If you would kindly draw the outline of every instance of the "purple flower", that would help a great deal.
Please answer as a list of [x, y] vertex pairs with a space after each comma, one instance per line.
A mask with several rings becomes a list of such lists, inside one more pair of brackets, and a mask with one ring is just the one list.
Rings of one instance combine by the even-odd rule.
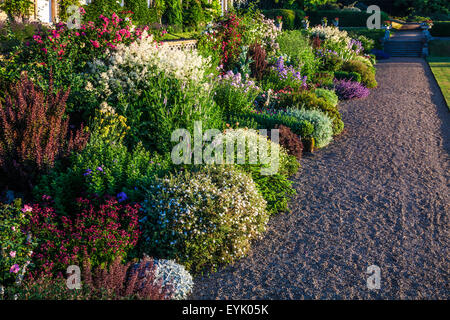
[[98, 169], [97, 170], [101, 172], [103, 172], [103, 168], [100, 166], [96, 168]]
[[13, 264], [15, 265], [11, 266], [10, 271], [10, 273], [19, 273], [17, 272], [21, 269], [20, 268], [18, 264]]
[[338, 80], [334, 80], [335, 91], [341, 100], [345, 100], [359, 98], [364, 98], [368, 96], [370, 92], [369, 89], [364, 86], [358, 82], [351, 81], [343, 79], [342, 80]]
[[87, 169], [83, 175], [86, 176], [90, 175], [92, 172], [92, 170], [91, 169]]
[[128, 199], [128, 198], [125, 192], [121, 192], [117, 194], [118, 201], [121, 202], [122, 202]]

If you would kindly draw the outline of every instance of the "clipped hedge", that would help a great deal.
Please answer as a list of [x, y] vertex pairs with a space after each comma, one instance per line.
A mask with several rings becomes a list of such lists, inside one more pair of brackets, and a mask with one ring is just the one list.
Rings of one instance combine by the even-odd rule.
[[287, 30], [291, 30], [299, 28], [301, 24], [301, 21], [305, 15], [304, 11], [299, 10], [281, 9], [272, 9], [270, 10], [262, 10], [262, 13], [268, 18], [276, 20], [277, 15], [278, 16], [282, 16], [283, 17], [282, 22], [283, 20], [283, 29]]
[[349, 80], [359, 82], [361, 82], [362, 79], [361, 74], [360, 74], [356, 72], [338, 71], [334, 73], [335, 78], [339, 80], [346, 79], [344, 80]]
[[[309, 15], [310, 25], [312, 26], [316, 25], [321, 24], [321, 20], [324, 16], [328, 19], [328, 23], [331, 24], [333, 20], [337, 17], [339, 18], [339, 27], [366, 27], [367, 20], [372, 14], [365, 12], [344, 11], [340, 10], [318, 10], [320, 11], [309, 12], [305, 15]], [[385, 13], [381, 11], [381, 21], [382, 23], [387, 20], [389, 20], [389, 16]]]
[[435, 37], [450, 37], [450, 21], [436, 21], [432, 23], [434, 24], [430, 30], [431, 35]]

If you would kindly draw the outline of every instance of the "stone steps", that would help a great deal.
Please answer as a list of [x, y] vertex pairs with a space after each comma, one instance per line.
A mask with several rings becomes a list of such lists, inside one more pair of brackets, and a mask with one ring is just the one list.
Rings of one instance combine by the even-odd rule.
[[385, 43], [384, 50], [387, 53], [391, 56], [396, 57], [421, 57], [422, 55], [423, 44], [422, 41], [402, 41], [396, 40], [398, 41], [388, 41]]

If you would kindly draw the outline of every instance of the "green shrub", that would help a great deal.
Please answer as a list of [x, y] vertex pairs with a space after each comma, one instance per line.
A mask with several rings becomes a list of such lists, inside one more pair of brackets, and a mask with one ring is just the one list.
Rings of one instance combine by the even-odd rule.
[[145, 150], [139, 143], [133, 151], [129, 152], [121, 140], [114, 138], [115, 126], [103, 127], [108, 136], [98, 130], [92, 134], [90, 141], [83, 151], [73, 156], [69, 163], [58, 163], [50, 173], [41, 177], [40, 182], [33, 191], [38, 200], [43, 195], [51, 196], [54, 201], [56, 210], [60, 213], [70, 213], [74, 208], [75, 198], [84, 194], [90, 196], [116, 195], [123, 192], [130, 201], [137, 201], [142, 199], [143, 188], [151, 183], [156, 176], [165, 174], [169, 167], [169, 160]]
[[361, 61], [357, 60], [352, 60], [344, 63], [345, 64], [341, 67], [343, 71], [360, 73], [361, 77], [361, 82], [368, 88], [373, 88], [377, 86], [377, 82], [375, 78], [375, 74], [374, 69], [369, 67], [368, 65]]
[[[288, 178], [299, 170], [299, 164], [295, 157], [289, 155], [286, 150], [270, 140], [265, 136], [263, 136], [252, 130], [240, 129], [235, 130], [229, 129], [218, 137], [224, 144], [223, 148], [226, 150], [228, 138], [232, 141], [238, 141], [243, 137], [247, 141], [245, 157], [245, 163], [235, 165], [238, 167], [251, 174], [259, 190], [267, 202], [267, 209], [269, 213], [275, 213], [287, 210], [288, 199], [295, 193]], [[265, 146], [268, 153], [275, 152], [279, 152], [278, 164], [275, 158], [270, 158], [266, 163], [260, 159], [254, 163], [250, 160], [250, 152], [260, 152], [262, 146]], [[252, 141], [258, 142], [256, 146]], [[237, 152], [237, 146], [235, 146], [235, 152]]]
[[431, 35], [434, 37], [450, 37], [450, 21], [434, 21], [433, 24], [432, 28], [430, 30]]
[[142, 234], [141, 251], [159, 257], [174, 259], [185, 266], [188, 270], [199, 271], [209, 268], [216, 268], [221, 265], [230, 263], [244, 256], [250, 248], [251, 241], [259, 237], [265, 230], [269, 216], [266, 210], [266, 203], [258, 191], [250, 175], [242, 172], [230, 166], [207, 166], [196, 172], [181, 172], [173, 176], [168, 176], [158, 181], [148, 189], [147, 198], [143, 203], [141, 223]]
[[266, 112], [260, 112], [250, 113], [243, 115], [239, 117], [234, 117], [232, 123], [239, 123], [239, 127], [246, 127], [254, 129], [271, 129], [275, 128], [279, 125], [284, 125], [288, 127], [296, 134], [303, 138], [311, 137], [314, 131], [314, 127], [309, 121], [296, 118], [296, 117], [278, 113], [274, 111], [270, 113]]
[[323, 71], [328, 71], [333, 72], [339, 70], [342, 66], [344, 61], [343, 60], [337, 53], [330, 50], [324, 49], [319, 49], [317, 52], [320, 58], [321, 63], [320, 66], [320, 70]]
[[319, 98], [314, 92], [304, 90], [295, 93], [283, 96], [280, 102], [280, 106], [287, 108], [294, 108], [299, 109], [303, 108], [309, 110], [315, 109], [324, 112], [332, 121], [333, 134], [336, 135], [342, 132], [344, 125], [337, 107], [323, 98]]
[[339, 80], [343, 79], [348, 80], [359, 82], [361, 82], [361, 76], [359, 73], [355, 72], [340, 71], [336, 71], [334, 74], [334, 77]]
[[332, 88], [333, 86], [334, 73], [329, 71], [321, 71], [314, 75], [313, 80], [313, 84], [314, 82], [317, 86], [327, 88]]
[[280, 114], [294, 117], [300, 120], [305, 120], [311, 123], [314, 127], [314, 132], [311, 134], [315, 141], [315, 145], [319, 148], [321, 148], [329, 144], [332, 140], [333, 132], [332, 123], [329, 117], [324, 113], [318, 110], [292, 109], [288, 109], [284, 111], [279, 111]]
[[241, 114], [250, 111], [253, 104], [259, 92], [259, 88], [255, 86], [254, 81], [244, 81], [239, 73], [235, 74], [231, 71], [225, 74], [226, 75], [221, 76], [215, 90], [214, 100], [221, 109], [224, 115], [228, 117], [233, 114]]
[[[321, 23], [321, 18], [326, 17], [330, 23], [333, 20], [337, 17], [339, 18], [339, 27], [366, 27], [367, 19], [373, 14], [365, 12], [346, 11], [340, 10], [319, 10], [315, 11], [306, 13], [309, 17], [310, 22], [312, 27], [313, 26]], [[381, 12], [381, 23], [387, 20], [389, 20], [389, 16], [385, 12]]]
[[193, 129], [194, 121], [202, 121], [203, 129], [217, 128], [221, 126], [222, 122], [222, 116], [220, 110], [214, 102], [213, 98], [210, 93], [204, 94], [194, 87], [185, 87], [184, 90], [182, 81], [165, 77], [161, 73], [160, 77], [153, 77], [147, 81], [148, 89], [142, 92], [140, 98], [132, 102], [129, 106], [123, 113], [127, 118], [131, 128], [130, 133], [127, 137], [128, 144], [135, 145], [141, 141], [147, 149], [153, 150], [162, 154], [168, 152], [172, 149], [173, 144], [170, 139], [172, 132], [179, 128], [186, 128], [193, 134]]
[[338, 97], [333, 90], [331, 90], [320, 88], [316, 88], [314, 91], [317, 97], [325, 99], [326, 101], [330, 103], [334, 106], [336, 107], [338, 103]]
[[314, 53], [312, 48], [309, 44], [309, 39], [298, 30], [288, 31], [284, 32], [278, 37], [277, 41], [279, 44], [281, 53], [287, 55], [290, 59], [290, 64], [294, 65], [297, 68], [301, 68], [300, 71], [303, 76], [308, 76], [308, 78], [312, 78], [316, 74], [318, 70], [319, 62]]
[[362, 42], [364, 48], [364, 52], [367, 53], [371, 50], [375, 48], [376, 49], [382, 49], [382, 47], [380, 39], [384, 37], [385, 30], [381, 29], [369, 29], [366, 27], [359, 28], [342, 28], [349, 33], [349, 36]]

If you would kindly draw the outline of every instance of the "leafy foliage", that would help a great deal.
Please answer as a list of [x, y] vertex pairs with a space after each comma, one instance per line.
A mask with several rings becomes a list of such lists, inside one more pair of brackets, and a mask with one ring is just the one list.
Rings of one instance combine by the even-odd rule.
[[21, 190], [30, 191], [38, 175], [53, 167], [55, 160], [67, 156], [73, 151], [79, 151], [83, 149], [87, 141], [89, 135], [81, 129], [74, 132], [68, 129], [69, 122], [64, 117], [68, 92], [61, 91], [54, 93], [52, 81], [47, 93], [36, 87], [25, 74], [19, 82], [12, 86], [10, 95], [7, 95], [4, 105], [0, 105], [0, 153], [0, 169], [10, 182], [10, 186], [15, 187]]
[[143, 204], [141, 223], [143, 233], [141, 247], [144, 253], [153, 254], [157, 257], [163, 256], [170, 259], [174, 258], [184, 264], [188, 270], [199, 271], [205, 268], [215, 268], [222, 264], [227, 264], [245, 255], [249, 249], [251, 240], [259, 237], [264, 230], [269, 216], [265, 210], [266, 204], [256, 187], [250, 176], [230, 167], [216, 166], [203, 168], [197, 172], [181, 172], [174, 176], [162, 179], [149, 188], [146, 200]]
[[284, 95], [280, 101], [280, 105], [286, 108], [296, 108], [298, 109], [303, 108], [309, 110], [319, 110], [323, 112], [332, 120], [333, 126], [333, 135], [336, 135], [342, 132], [344, 125], [337, 107], [323, 98], [319, 98], [314, 92], [304, 90], [296, 93]]
[[318, 71], [319, 63], [315, 56], [312, 48], [309, 44], [308, 38], [304, 36], [302, 32], [297, 30], [292, 31], [286, 31], [281, 34], [277, 39], [279, 44], [281, 53], [287, 55], [291, 64], [296, 68], [300, 68], [301, 74], [309, 77], [307, 78], [312, 78], [316, 73]]
[[138, 221], [138, 212], [140, 208], [139, 204], [131, 205], [122, 205], [114, 198], [103, 201], [100, 199], [94, 202], [80, 197], [77, 201], [77, 209], [68, 216], [57, 215], [52, 207], [48, 204], [41, 205], [35, 204], [31, 206], [33, 214], [30, 220], [30, 224], [27, 228], [38, 240], [39, 246], [33, 254], [37, 267], [36, 272], [48, 274], [66, 270], [67, 266], [74, 264], [80, 265], [86, 258], [93, 267], [100, 266], [104, 267], [110, 264], [118, 258], [125, 258], [127, 254], [136, 244], [139, 236]]
[[305, 120], [313, 125], [314, 129], [311, 135], [314, 139], [317, 147], [320, 148], [324, 147], [329, 144], [332, 140], [333, 133], [332, 126], [332, 122], [325, 114], [318, 110], [292, 109], [288, 109], [284, 111], [279, 111], [279, 114], [284, 115], [295, 117], [299, 120]]
[[345, 62], [342, 68], [343, 71], [354, 72], [355, 72], [361, 75], [361, 82], [368, 88], [373, 88], [377, 86], [377, 82], [375, 78], [375, 73], [373, 69], [368, 66], [368, 65], [361, 61], [355, 60], [350, 60], [352, 61]]
[[34, 238], [23, 230], [28, 224], [33, 213], [30, 206], [26, 206], [22, 207], [20, 199], [16, 199], [12, 204], [0, 204], [0, 241], [1, 245], [0, 250], [0, 286], [6, 287], [23, 278], [28, 268], [31, 267], [31, 255], [36, 245]]
[[114, 139], [116, 129], [112, 126], [102, 128], [109, 131], [107, 136], [100, 131], [95, 131], [85, 149], [71, 158], [69, 163], [59, 163], [49, 174], [42, 177], [34, 192], [38, 199], [43, 195], [51, 196], [58, 212], [68, 214], [75, 209], [74, 205], [76, 197], [83, 195], [87, 197], [122, 194], [122, 198], [126, 198], [132, 201], [136, 201], [142, 199], [143, 188], [152, 182], [155, 177], [163, 174], [168, 168], [168, 161], [162, 157], [147, 151], [139, 143], [130, 153], [122, 141]]

